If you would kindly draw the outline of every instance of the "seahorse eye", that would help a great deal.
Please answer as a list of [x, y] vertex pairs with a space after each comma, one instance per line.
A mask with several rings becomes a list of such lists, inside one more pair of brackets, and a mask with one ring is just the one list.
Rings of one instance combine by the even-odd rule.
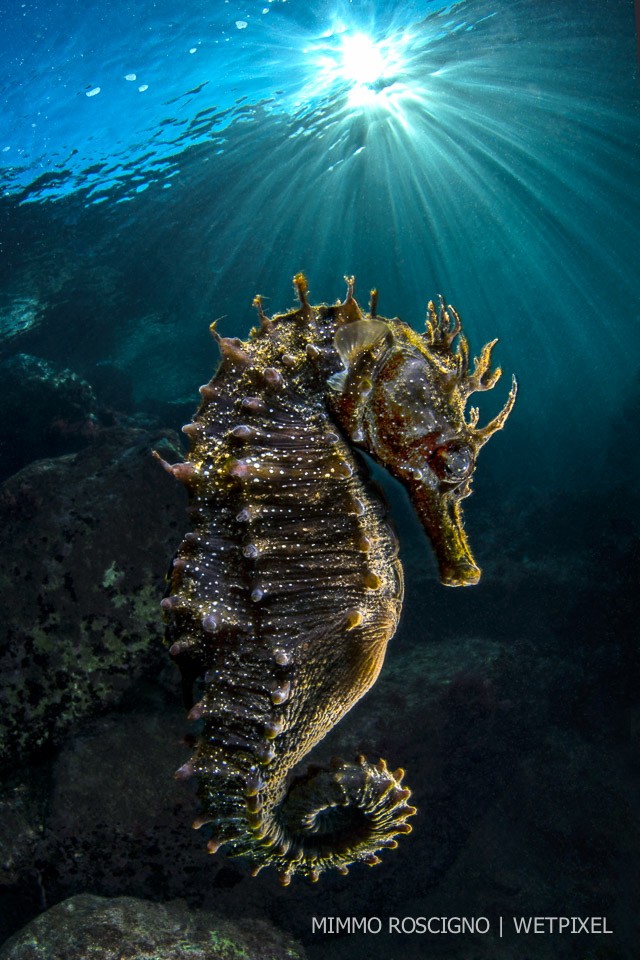
[[435, 449], [430, 460], [430, 465], [440, 480], [453, 483], [462, 481], [470, 474], [474, 466], [474, 459], [472, 450], [468, 445], [457, 442], [450, 442]]

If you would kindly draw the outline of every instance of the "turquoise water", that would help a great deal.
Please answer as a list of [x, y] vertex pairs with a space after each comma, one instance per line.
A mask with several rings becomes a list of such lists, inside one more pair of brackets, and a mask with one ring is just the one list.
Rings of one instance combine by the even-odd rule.
[[[469, 633], [497, 631], [504, 641], [522, 629], [535, 647], [531, 624], [547, 605], [546, 644], [570, 622], [576, 651], [607, 622], [609, 603], [634, 623], [631, 591], [616, 600], [606, 592], [630, 572], [635, 517], [626, 500], [636, 488], [640, 336], [640, 88], [633, 0], [465, 0], [450, 4], [414, 0], [304, 3], [299, 0], [167, 0], [4, 3], [0, 50], [0, 362], [28, 353], [91, 384], [104, 419], [178, 427], [195, 407], [198, 385], [210, 378], [216, 357], [207, 326], [216, 317], [223, 335], [244, 336], [254, 322], [253, 295], [263, 293], [267, 312], [285, 310], [294, 302], [290, 279], [299, 269], [307, 272], [314, 304], [344, 296], [344, 274], [355, 274], [363, 303], [374, 285], [380, 291], [379, 312], [422, 327], [427, 300], [441, 292], [459, 310], [474, 353], [496, 336], [504, 380], [479, 402], [486, 419], [504, 404], [512, 371], [521, 391], [509, 424], [483, 451], [469, 513], [482, 561], [493, 557], [496, 575], [483, 601], [442, 599], [441, 627], [460, 615]], [[0, 448], [4, 477], [53, 449], [15, 433], [21, 412], [6, 401]], [[420, 609], [422, 586], [417, 536], [397, 491], [390, 487], [400, 525], [407, 535], [408, 601]], [[567, 544], [589, 569], [575, 588], [563, 560]], [[594, 670], [602, 668], [609, 705], [618, 690], [601, 651]], [[500, 606], [500, 576], [513, 577], [509, 615]], [[571, 606], [580, 590], [593, 599], [587, 615]], [[81, 430], [56, 454], [79, 448], [89, 435]], [[437, 832], [428, 836], [428, 853], [437, 865]], [[574, 711], [602, 706], [595, 693]], [[493, 625], [494, 600], [506, 621]], [[536, 577], [544, 563], [549, 577], [541, 587]]]
[[[308, 272], [313, 295], [321, 302], [342, 295], [342, 274], [355, 272], [364, 294], [374, 284], [380, 289], [380, 309], [421, 326], [425, 301], [439, 291], [457, 305], [475, 348], [499, 335], [504, 369], [517, 371], [523, 388], [518, 410], [537, 469], [558, 465], [568, 445], [579, 473], [589, 468], [594, 438], [603, 439], [620, 398], [634, 388], [638, 323], [637, 279], [640, 220], [637, 162], [640, 124], [636, 45], [632, 3], [381, 3], [304, 5], [278, 0], [263, 5], [146, 3], [95, 7], [71, 3], [12, 9], [3, 41], [0, 155], [3, 202], [3, 302], [26, 301], [24, 311], [2, 311], [5, 328], [40, 326], [49, 356], [88, 373], [89, 365], [109, 358], [135, 381], [136, 396], [165, 400], [187, 395], [211, 367], [203, 343], [208, 319], [226, 314], [225, 330], [244, 333], [252, 320], [249, 302], [258, 290], [275, 310], [291, 304], [290, 276], [301, 267]], [[82, 326], [82, 348], [72, 357], [53, 317], [63, 275], [86, 303], [82, 318], [64, 320]], [[348, 47], [358, 35], [368, 36], [371, 48]], [[356, 64], [373, 56], [362, 82]], [[99, 296], [89, 273], [101, 270]]]

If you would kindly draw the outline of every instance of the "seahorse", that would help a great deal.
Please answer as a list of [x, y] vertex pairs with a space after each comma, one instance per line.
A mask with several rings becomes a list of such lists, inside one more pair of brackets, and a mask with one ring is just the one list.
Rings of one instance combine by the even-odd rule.
[[403, 482], [435, 550], [442, 583], [452, 586], [475, 584], [481, 576], [464, 533], [459, 501], [470, 493], [478, 449], [504, 425], [516, 398], [515, 377], [504, 409], [487, 425], [479, 429], [477, 407], [464, 419], [469, 394], [494, 387], [501, 369], [489, 369], [495, 340], [485, 346], [470, 372], [468, 345], [455, 309], [429, 301], [424, 334], [401, 321], [377, 316], [377, 292], [373, 290], [366, 315], [354, 297], [354, 277], [347, 277], [347, 296], [333, 305], [310, 306], [305, 275], [293, 277], [300, 308], [269, 318], [260, 295], [253, 300], [260, 321], [245, 340], [221, 337], [212, 325], [222, 358], [212, 380], [200, 388], [202, 402], [192, 422], [183, 427], [191, 446], [185, 462], [161, 465], [187, 486], [193, 530], [187, 533], [174, 558], [167, 595], [162, 601], [171, 653], [188, 685], [195, 681], [200, 691], [188, 717], [201, 725], [195, 754], [175, 774], [180, 779], [197, 778], [202, 811], [192, 826], [209, 828], [208, 850], [214, 854], [223, 844], [230, 854], [247, 858], [252, 874], [272, 865], [284, 886], [297, 874], [314, 881], [331, 867], [345, 874], [352, 863], [378, 864], [382, 850], [397, 847], [396, 836], [411, 832], [410, 818], [416, 813], [400, 769], [392, 772], [384, 761], [334, 759], [326, 769], [314, 765], [296, 775], [294, 768], [375, 682], [401, 612], [403, 577], [394, 534], [357, 448], [366, 452]]

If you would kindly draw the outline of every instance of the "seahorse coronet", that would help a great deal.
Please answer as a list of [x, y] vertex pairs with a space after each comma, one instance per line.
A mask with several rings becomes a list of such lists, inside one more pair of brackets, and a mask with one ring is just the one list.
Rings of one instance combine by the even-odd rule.
[[200, 388], [201, 403], [192, 423], [183, 427], [190, 449], [183, 463], [161, 465], [186, 486], [193, 526], [177, 550], [163, 607], [170, 653], [182, 670], [184, 686], [197, 685], [188, 719], [200, 726], [195, 754], [175, 772], [179, 780], [196, 778], [202, 811], [192, 825], [208, 832], [207, 850], [247, 859], [252, 875], [270, 865], [285, 885], [298, 874], [315, 883], [325, 870], [347, 873], [350, 864], [378, 865], [381, 851], [396, 848], [416, 812], [402, 767], [392, 772], [384, 759], [371, 764], [363, 755], [296, 773], [297, 765], [375, 682], [401, 611], [404, 585], [397, 544], [383, 505], [353, 450], [364, 449], [404, 483], [435, 550], [443, 583], [467, 586], [480, 577], [463, 530], [459, 501], [468, 494], [477, 451], [491, 434], [502, 428], [515, 399], [514, 386], [503, 412], [479, 430], [475, 413], [465, 421], [465, 405], [470, 392], [491, 388], [498, 376], [489, 367], [493, 342], [486, 346], [469, 374], [468, 347], [455, 309], [429, 301], [425, 334], [419, 334], [399, 319], [378, 316], [378, 291], [371, 292], [370, 314], [364, 314], [354, 296], [354, 277], [346, 276], [347, 296], [333, 305], [310, 305], [306, 277], [298, 273], [293, 281], [300, 306], [267, 318], [260, 295], [253, 298], [260, 322], [245, 339], [221, 337], [212, 324], [221, 359], [213, 378]]

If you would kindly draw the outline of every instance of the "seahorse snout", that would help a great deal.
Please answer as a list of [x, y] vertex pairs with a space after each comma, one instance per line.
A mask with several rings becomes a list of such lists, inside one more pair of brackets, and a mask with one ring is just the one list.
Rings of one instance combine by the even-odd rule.
[[430, 540], [438, 563], [440, 580], [443, 585], [455, 587], [474, 585], [480, 580], [481, 572], [474, 559], [464, 531], [460, 502], [454, 499], [452, 494], [445, 494], [417, 480], [408, 484], [411, 501]]
[[454, 565], [440, 564], [440, 580], [443, 585], [455, 587], [460, 586], [468, 586], [476, 584], [479, 580], [481, 576], [481, 570], [477, 567], [473, 561], [463, 560]]

